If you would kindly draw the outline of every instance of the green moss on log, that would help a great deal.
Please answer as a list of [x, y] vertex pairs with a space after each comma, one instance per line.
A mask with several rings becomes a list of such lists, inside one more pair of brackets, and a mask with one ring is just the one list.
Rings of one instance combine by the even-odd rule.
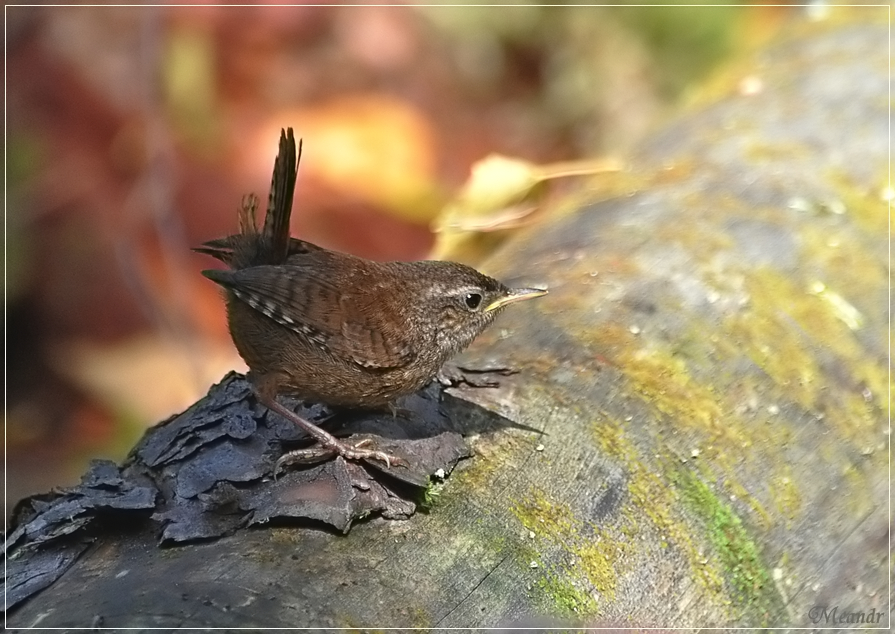
[[674, 482], [682, 500], [703, 525], [707, 539], [724, 572], [725, 581], [729, 588], [729, 593], [735, 604], [743, 610], [743, 615], [757, 619], [761, 625], [770, 625], [772, 617], [785, 613], [783, 602], [763, 561], [758, 547], [730, 506], [721, 500], [698, 476], [688, 469], [681, 468], [674, 471]]

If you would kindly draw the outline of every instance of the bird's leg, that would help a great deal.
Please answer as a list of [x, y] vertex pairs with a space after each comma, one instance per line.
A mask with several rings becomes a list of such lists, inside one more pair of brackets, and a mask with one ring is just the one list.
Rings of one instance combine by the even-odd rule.
[[278, 460], [278, 466], [285, 462], [297, 462], [315, 455], [324, 458], [328, 455], [333, 455], [337, 454], [351, 460], [374, 459], [385, 463], [388, 468], [393, 464], [403, 463], [400, 459], [381, 451], [360, 448], [364, 445], [370, 443], [369, 439], [360, 442], [355, 445], [346, 444], [319, 427], [299, 416], [273, 399], [269, 400], [261, 398], [261, 402], [271, 410], [298, 425], [317, 441], [318, 446], [307, 450], [298, 450], [287, 453]]
[[355, 445], [350, 445], [339, 440], [331, 434], [294, 413], [276, 400], [276, 383], [251, 376], [250, 381], [260, 402], [274, 412], [295, 423], [318, 442], [318, 446], [305, 450], [290, 451], [279, 459], [275, 468], [275, 474], [283, 464], [306, 461], [310, 458], [324, 459], [330, 455], [340, 455], [347, 459], [354, 460], [369, 459], [383, 461], [388, 469], [393, 464], [404, 464], [401, 459], [378, 450], [361, 448], [366, 444], [370, 443], [369, 439], [361, 441]]
[[401, 418], [405, 420], [412, 420], [414, 416], [414, 412], [410, 409], [397, 406], [394, 402], [389, 402], [387, 406], [393, 418]]
[[[318, 444], [309, 448], [290, 451], [282, 455], [277, 461], [273, 471], [275, 481], [281, 469], [288, 465], [295, 464], [315, 464], [326, 460], [338, 455], [337, 451]], [[373, 452], [382, 455], [388, 469], [391, 464], [404, 463], [399, 458], [380, 452]], [[362, 447], [371, 443], [371, 439], [364, 439], [354, 445], [353, 448], [357, 452]]]
[[412, 420], [415, 414], [412, 410], [397, 406], [394, 402], [390, 402], [384, 405], [359, 407], [348, 409], [342, 408], [334, 410], [331, 416], [321, 422], [331, 423], [331, 421], [338, 421], [335, 426], [342, 427], [360, 417], [381, 414], [388, 414], [394, 418], [400, 418], [406, 420]]

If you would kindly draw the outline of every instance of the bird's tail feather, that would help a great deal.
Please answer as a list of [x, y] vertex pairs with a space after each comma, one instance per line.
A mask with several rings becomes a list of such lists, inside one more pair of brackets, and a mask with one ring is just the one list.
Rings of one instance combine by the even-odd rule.
[[259, 231], [256, 220], [258, 198], [253, 194], [245, 195], [237, 212], [239, 233], [227, 237], [209, 241], [194, 250], [211, 256], [227, 264], [233, 269], [243, 269], [251, 266], [284, 264], [289, 256], [316, 250], [315, 246], [290, 237], [290, 219], [301, 151], [301, 140], [297, 149], [292, 127], [281, 131], [278, 154], [274, 165], [268, 206], [263, 228]]
[[[301, 140], [297, 149], [292, 127], [281, 131], [278, 154], [274, 166], [267, 211], [262, 232], [262, 238], [267, 264], [278, 264], [284, 262], [288, 254], [289, 247], [290, 219], [301, 151]], [[251, 225], [254, 226], [254, 212], [252, 212]], [[244, 223], [248, 226], [248, 218]]]

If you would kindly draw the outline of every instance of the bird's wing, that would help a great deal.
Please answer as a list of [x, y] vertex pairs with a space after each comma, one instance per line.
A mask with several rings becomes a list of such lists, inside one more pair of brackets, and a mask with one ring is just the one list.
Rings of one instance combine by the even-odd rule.
[[204, 275], [233, 292], [236, 297], [284, 327], [296, 332], [311, 343], [326, 348], [332, 355], [351, 359], [362, 367], [382, 370], [401, 367], [410, 362], [414, 354], [405, 330], [393, 319], [376, 318], [376, 314], [350, 294], [338, 288], [315, 266], [289, 264], [257, 266], [234, 271], [203, 271]]
[[371, 303], [375, 298], [365, 297], [368, 301], [363, 303], [360, 298], [347, 294], [342, 294], [340, 298], [341, 316], [341, 335], [338, 339], [338, 346], [342, 353], [348, 355], [357, 363], [365, 368], [380, 369], [389, 369], [403, 367], [410, 363], [415, 355], [411, 336], [402, 319], [391, 311], [384, 311], [382, 307]]

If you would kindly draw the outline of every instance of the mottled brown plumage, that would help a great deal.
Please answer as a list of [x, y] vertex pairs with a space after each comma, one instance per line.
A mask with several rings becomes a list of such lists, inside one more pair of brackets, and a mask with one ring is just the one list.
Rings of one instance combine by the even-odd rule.
[[448, 358], [469, 345], [508, 303], [545, 294], [539, 289], [511, 289], [467, 266], [458, 263], [435, 261], [379, 263], [321, 248], [289, 236], [289, 220], [297, 173], [296, 144], [291, 129], [281, 134], [264, 228], [259, 232], [255, 223], [256, 198], [247, 196], [239, 210], [240, 233], [208, 242], [196, 249], [228, 264], [231, 270], [209, 270], [202, 273], [225, 289], [229, 328], [236, 348], [251, 370], [248, 376], [261, 402], [300, 425], [319, 441], [325, 453], [337, 453], [352, 459], [373, 458], [389, 463], [395, 459], [378, 451], [348, 446], [276, 402], [279, 393], [343, 407], [381, 407], [426, 385]]

